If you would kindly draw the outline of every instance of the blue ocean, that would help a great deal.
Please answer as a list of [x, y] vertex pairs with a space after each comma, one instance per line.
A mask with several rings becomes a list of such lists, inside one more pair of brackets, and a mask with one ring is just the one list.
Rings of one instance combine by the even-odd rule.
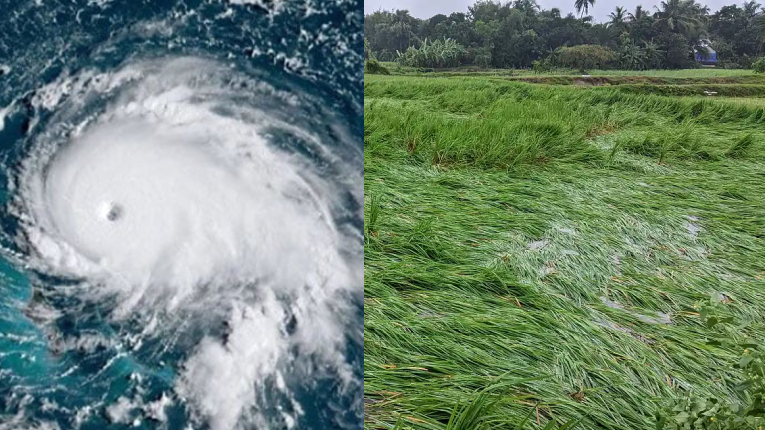
[[363, 427], [363, 146], [362, 1], [334, 0], [0, 0], [0, 425], [0, 429], [212, 429], [359, 429]]

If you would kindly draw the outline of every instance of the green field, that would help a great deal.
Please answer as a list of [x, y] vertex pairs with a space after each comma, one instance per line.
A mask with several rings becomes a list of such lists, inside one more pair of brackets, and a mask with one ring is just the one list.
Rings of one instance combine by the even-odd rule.
[[[581, 429], [655, 429], [654, 410], [686, 391], [736, 404], [748, 400], [733, 388], [743, 377], [735, 365], [743, 351], [709, 342], [721, 329], [706, 325], [699, 308], [711, 306], [743, 327], [724, 334], [733, 340], [752, 339], [761, 345], [765, 339], [765, 107], [758, 99], [675, 98], [629, 92], [613, 87], [538, 85], [488, 77], [365, 76], [365, 420], [367, 429], [498, 429], [537, 428], [581, 418]], [[662, 78], [696, 77], [698, 73], [739, 75], [739, 71], [700, 70], [655, 73]]]
[[[474, 67], [466, 67], [425, 71], [420, 69], [400, 65], [394, 62], [381, 62], [385, 67], [394, 74], [415, 75], [439, 75], [462, 74], [468, 73], [473, 76], [569, 76], [582, 74], [572, 70], [559, 70], [541, 73], [537, 73], [527, 69], [482, 69]], [[700, 68], [696, 69], [682, 69], [676, 70], [668, 69], [646, 70], [641, 71], [633, 70], [591, 70], [586, 73], [592, 76], [609, 76], [613, 77], [632, 76], [667, 78], [699, 78], [752, 76], [752, 70], [742, 69]]]
[[[723, 102], [736, 104], [748, 106], [754, 108], [760, 108], [765, 107], [765, 98], [753, 98], [731, 97], [716, 97], [715, 99]], [[701, 97], [681, 97], [682, 100], [687, 100], [698, 101]], [[702, 98], [709, 99], [709, 97], [704, 97]]]

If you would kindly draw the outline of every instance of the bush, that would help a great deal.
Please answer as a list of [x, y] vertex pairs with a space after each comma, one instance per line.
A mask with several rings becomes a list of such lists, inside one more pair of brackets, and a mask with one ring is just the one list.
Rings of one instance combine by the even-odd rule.
[[752, 67], [753, 63], [757, 60], [757, 58], [753, 58], [747, 55], [748, 54], [743, 54], [742, 56], [738, 57], [737, 61], [742, 67], [743, 68], [747, 69]]
[[579, 45], [570, 47], [564, 47], [559, 50], [556, 61], [558, 66], [576, 69], [583, 73], [590, 69], [598, 68], [599, 69], [604, 69], [608, 67], [609, 63], [613, 62], [615, 58], [615, 54], [613, 50], [599, 45]]
[[551, 71], [552, 67], [552, 66], [551, 62], [547, 59], [542, 59], [544, 60], [536, 60], [532, 62], [532, 68], [533, 72], [538, 73], [543, 73]]
[[397, 62], [405, 66], [425, 68], [438, 68], [455, 67], [459, 66], [467, 52], [467, 50], [453, 39], [438, 39], [430, 42], [426, 39], [419, 48], [411, 46], [404, 52], [398, 54]]
[[395, 61], [395, 53], [392, 52], [387, 49], [382, 49], [377, 56], [378, 61], [386, 62], [390, 62]]
[[390, 71], [384, 66], [375, 60], [370, 60], [365, 62], [364, 72], [370, 74], [378, 74], [389, 75]]
[[765, 57], [763, 57], [753, 63], [752, 64], [752, 69], [757, 73], [765, 73]]

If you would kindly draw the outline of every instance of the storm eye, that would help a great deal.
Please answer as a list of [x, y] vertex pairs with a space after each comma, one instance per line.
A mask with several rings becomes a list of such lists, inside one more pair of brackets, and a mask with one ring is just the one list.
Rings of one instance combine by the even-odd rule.
[[113, 222], [118, 220], [123, 217], [124, 213], [124, 208], [119, 204], [114, 202], [104, 203], [103, 210], [104, 216], [108, 221]]

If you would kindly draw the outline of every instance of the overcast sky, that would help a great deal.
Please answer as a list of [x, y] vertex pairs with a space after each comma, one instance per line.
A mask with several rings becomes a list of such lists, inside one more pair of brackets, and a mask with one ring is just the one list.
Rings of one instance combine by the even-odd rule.
[[[425, 19], [439, 13], [447, 15], [453, 12], [466, 12], [469, 5], [473, 4], [476, 0], [441, 0], [437, 1], [429, 0], [364, 0], [364, 7], [365, 13], [371, 13], [382, 8], [383, 10], [402, 9], [408, 9], [413, 17]], [[609, 14], [617, 6], [623, 6], [629, 11], [633, 11], [637, 5], [643, 5], [646, 10], [655, 11], [654, 6], [659, 4], [661, 0], [596, 0], [594, 7], [590, 8], [589, 14], [593, 16], [596, 22], [606, 21]], [[558, 7], [564, 16], [569, 12], [575, 12], [573, 5], [575, 0], [537, 0], [540, 6], [545, 9]], [[740, 4], [743, 0], [716, 0], [702, 1], [696, 0], [707, 5], [713, 13], [725, 4]]]

